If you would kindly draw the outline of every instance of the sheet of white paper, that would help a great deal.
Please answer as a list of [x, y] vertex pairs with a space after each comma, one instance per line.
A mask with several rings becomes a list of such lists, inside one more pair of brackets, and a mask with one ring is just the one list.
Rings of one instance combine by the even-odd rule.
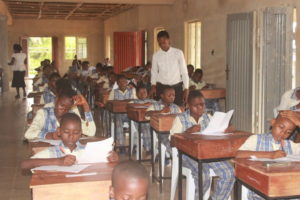
[[36, 139], [34, 140], [30, 140], [30, 142], [41, 142], [48, 143], [55, 146], [59, 145], [61, 142], [61, 140], [57, 140], [43, 139]]
[[107, 157], [110, 151], [112, 151], [113, 145], [113, 139], [112, 137], [101, 141], [95, 142], [91, 142], [87, 143], [84, 151], [78, 159], [78, 162], [79, 164], [84, 163], [91, 163], [108, 162], [107, 159]]
[[277, 159], [263, 158], [258, 158], [255, 156], [250, 156], [252, 157], [248, 160], [259, 161], [266, 161], [281, 162], [300, 162], [300, 156], [296, 155], [287, 155], [286, 157], [276, 158]]
[[45, 171], [52, 171], [63, 172], [78, 173], [80, 172], [89, 166], [90, 165], [84, 164], [86, 165], [79, 165], [75, 164], [77, 165], [67, 166], [59, 166], [53, 165], [37, 167], [32, 169], [32, 171], [38, 170]]
[[220, 112], [215, 112], [209, 123], [209, 124], [206, 129], [202, 131], [202, 134], [208, 135], [216, 133], [223, 133], [224, 131], [228, 126], [231, 118], [233, 114], [234, 110], [231, 110], [226, 113]]

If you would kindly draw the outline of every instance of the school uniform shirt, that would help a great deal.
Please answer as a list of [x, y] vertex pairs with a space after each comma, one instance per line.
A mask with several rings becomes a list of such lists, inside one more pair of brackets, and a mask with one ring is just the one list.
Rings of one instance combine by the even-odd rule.
[[[282, 150], [281, 143], [274, 140], [272, 133], [268, 132], [270, 133], [259, 134], [253, 135], [249, 137], [239, 149], [239, 150], [244, 151], [271, 151]], [[300, 152], [300, 143], [294, 143], [293, 141], [289, 140], [284, 140], [284, 149], [287, 154], [299, 154]]]
[[187, 129], [195, 125], [200, 125], [201, 127], [200, 133], [207, 127], [210, 121], [211, 117], [212, 116], [206, 113], [202, 114], [202, 116], [196, 121], [190, 114], [190, 110], [188, 110], [177, 116], [176, 116], [173, 122], [172, 127], [170, 131], [170, 135], [172, 135], [176, 133], [183, 133]]
[[40, 159], [55, 158], [59, 158], [63, 157], [67, 155], [73, 155], [77, 157], [75, 158], [79, 158], [82, 154], [85, 148], [86, 147], [79, 142], [76, 143], [76, 147], [71, 153], [71, 150], [62, 143], [64, 142], [62, 142], [57, 146], [53, 146], [49, 147], [46, 149], [37, 153], [30, 158], [33, 159]]
[[189, 81], [189, 86], [195, 86], [196, 91], [197, 90], [200, 90], [206, 86], [206, 82], [204, 81], [202, 81], [198, 83], [194, 82], [191, 78]]
[[276, 107], [277, 111], [282, 110], [295, 110], [295, 106], [300, 103], [300, 100], [297, 99], [296, 94], [297, 91], [300, 90], [300, 87], [297, 87], [297, 88], [287, 91], [282, 95], [280, 104], [277, 108]]
[[[148, 107], [147, 112], [150, 111], [158, 111], [162, 110], [165, 106], [162, 101], [163, 100], [158, 100], [160, 101], [155, 101], [152, 105]], [[173, 103], [170, 106], [170, 113], [166, 113], [169, 114], [175, 114], [180, 113], [182, 112], [179, 106]], [[149, 116], [145, 116], [146, 121], [147, 120], [150, 120], [150, 117]]]
[[24, 62], [26, 58], [27, 57], [25, 53], [13, 53], [12, 56], [12, 58], [16, 59], [15, 60], [13, 65], [12, 68], [13, 71], [24, 71], [26, 70], [26, 66], [25, 66]]
[[157, 82], [158, 82], [162, 84], [169, 85], [174, 85], [183, 82], [183, 86], [185, 90], [189, 88], [189, 78], [187, 70], [186, 64], [183, 53], [181, 50], [176, 48], [170, 47], [167, 52], [160, 49], [160, 50], [156, 52], [153, 56], [152, 60], [151, 77], [151, 84], [156, 86]]
[[133, 99], [137, 99], [136, 94], [136, 90], [133, 88], [127, 88], [124, 92], [118, 89], [114, 89], [110, 92], [108, 100], [120, 100]]
[[107, 77], [105, 76], [100, 76], [100, 78], [95, 82], [98, 84], [102, 82], [104, 82], [103, 87], [104, 89], [108, 89], [109, 87], [109, 81]]
[[42, 95], [40, 100], [40, 104], [47, 104], [53, 102], [55, 102], [56, 95], [53, 93], [49, 87], [45, 88], [45, 89]]
[[[28, 129], [25, 133], [25, 138], [31, 140], [29, 139], [45, 138], [46, 134], [50, 132], [55, 132], [57, 128], [58, 126], [59, 128], [59, 121], [56, 119], [54, 111], [54, 103], [52, 102], [53, 103], [46, 104], [43, 109], [39, 109], [36, 114], [35, 118], [34, 118], [32, 123]], [[96, 127], [94, 122], [93, 117], [91, 112], [85, 112], [85, 120], [81, 119], [82, 130], [84, 135], [90, 136], [94, 136], [96, 132]], [[72, 112], [80, 116], [80, 115], [79, 111], [77, 107], [75, 107], [69, 112]]]

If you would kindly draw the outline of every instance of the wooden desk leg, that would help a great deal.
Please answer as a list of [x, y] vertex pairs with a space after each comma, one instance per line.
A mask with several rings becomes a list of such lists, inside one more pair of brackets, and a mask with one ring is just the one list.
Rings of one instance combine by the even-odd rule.
[[117, 119], [117, 115], [118, 114], [114, 113], [114, 131], [113, 129], [114, 135], [114, 142], [116, 147], [118, 147], [119, 143], [117, 146], [117, 134], [116, 129], [117, 125], [116, 124]]
[[154, 156], [155, 152], [154, 141], [154, 132], [152, 127], [150, 127], [151, 139], [151, 149], [152, 147], [151, 151], [151, 155], [152, 171], [152, 181], [154, 184], [155, 168], [155, 161]]
[[234, 194], [235, 198], [235, 199], [239, 200], [243, 200], [241, 198], [242, 194], [241, 196], [242, 191], [240, 190], [242, 190], [242, 186], [241, 182], [237, 179], [236, 178], [235, 189], [235, 196]]
[[182, 152], [180, 151], [178, 151], [178, 166], [179, 164], [178, 169], [178, 200], [182, 200]]
[[202, 166], [203, 168], [202, 164], [202, 161], [200, 160], [198, 160], [198, 182], [199, 200], [203, 200], [203, 176], [202, 171], [203, 173]]
[[131, 144], [132, 146], [131, 141], [131, 136], [132, 138], [131, 131], [132, 131], [131, 122], [133, 121], [129, 120], [129, 151], [128, 149], [129, 155], [129, 160], [131, 160], [131, 152], [132, 154], [131, 149]]
[[139, 161], [141, 161], [142, 157], [142, 151], [141, 136], [141, 124], [142, 123], [138, 122], [138, 138], [139, 142], [138, 140], [139, 146]]
[[159, 164], [159, 183], [160, 193], [162, 193], [162, 162], [163, 162], [165, 161], [161, 159], [161, 141], [159, 136], [158, 134], [160, 133], [157, 134], [158, 138], [158, 148]]

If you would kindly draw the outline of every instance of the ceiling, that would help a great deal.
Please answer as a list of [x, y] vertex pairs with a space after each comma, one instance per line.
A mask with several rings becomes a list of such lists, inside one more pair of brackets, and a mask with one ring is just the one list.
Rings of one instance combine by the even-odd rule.
[[3, 0], [6, 4], [11, 14], [14, 19], [53, 19], [76, 20], [89, 20], [106, 19], [119, 14], [136, 6], [135, 4], [118, 4], [96, 3], [70, 2], [63, 2], [33, 1], [23, 1], [7, 0]]

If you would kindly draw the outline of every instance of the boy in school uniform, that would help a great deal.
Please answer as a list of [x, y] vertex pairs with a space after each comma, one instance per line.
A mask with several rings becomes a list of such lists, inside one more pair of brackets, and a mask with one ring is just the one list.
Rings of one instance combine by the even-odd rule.
[[203, 70], [201, 69], [196, 69], [191, 78], [189, 83], [190, 87], [190, 90], [200, 90], [206, 88], [207, 88], [207, 86], [206, 82], [202, 80], [203, 74]]
[[[172, 114], [177, 114], [182, 112], [181, 108], [178, 105], [174, 104], [175, 96], [175, 89], [170, 86], [165, 86], [163, 89], [161, 96], [161, 99], [158, 101], [153, 103], [147, 110], [146, 115], [146, 119], [148, 119], [149, 120], [152, 115], [165, 113]], [[165, 134], [158, 134], [162, 142], [166, 147], [168, 152], [171, 153], [171, 148], [170, 144], [169, 135]]]
[[45, 105], [43, 109], [39, 109], [32, 123], [28, 129], [25, 133], [25, 138], [30, 140], [31, 139], [43, 138], [48, 139], [60, 139], [58, 132], [59, 122], [64, 114], [69, 112], [73, 112], [80, 116], [79, 112], [76, 106], [82, 106], [84, 111], [85, 120], [81, 120], [82, 122], [83, 134], [90, 136], [94, 136], [96, 131], [96, 127], [94, 122], [93, 117], [88, 104], [85, 99], [82, 95], [76, 95], [73, 90], [66, 90], [58, 95], [54, 103], [50, 103]]
[[143, 165], [137, 162], [133, 161], [126, 161], [122, 162], [115, 167], [112, 173], [112, 184], [110, 188], [109, 195], [109, 200], [121, 200], [125, 199], [132, 200], [136, 199], [137, 200], [147, 200], [150, 183], [149, 178], [149, 174]]
[[[76, 158], [82, 155], [85, 146], [80, 143], [79, 140], [81, 136], [82, 132], [81, 124], [81, 120], [79, 116], [73, 113], [66, 113], [61, 117], [60, 126], [58, 129], [58, 132], [61, 137], [61, 143], [57, 146], [53, 146], [46, 149], [32, 156], [31, 159], [24, 160], [21, 165], [22, 169], [31, 169], [35, 167], [49, 165], [53, 165], [70, 166], [76, 163]], [[118, 156], [115, 152], [111, 152], [107, 158], [109, 162], [114, 162], [118, 161]]]
[[[123, 75], [118, 75], [117, 81], [118, 87], [118, 89], [114, 89], [110, 92], [108, 100], [123, 100], [136, 99], [136, 92], [134, 88], [129, 88], [128, 86], [128, 82], [125, 76]], [[129, 122], [129, 120], [127, 116], [127, 114], [116, 114], [116, 130], [115, 134], [117, 143], [122, 146], [123, 145], [125, 144], [125, 139], [123, 131], [123, 123], [125, 122]], [[121, 152], [124, 151], [122, 147]]]
[[190, 79], [192, 78], [194, 71], [194, 66], [192, 64], [188, 64], [187, 67], [188, 75]]
[[[183, 158], [183, 165], [188, 168], [192, 170], [192, 174], [194, 178], [195, 184], [197, 187], [198, 183], [198, 173], [202, 173], [203, 177], [203, 192], [207, 191], [211, 183], [210, 172], [209, 170], [212, 169], [219, 178], [218, 182], [215, 186], [214, 192], [211, 197], [212, 200], [227, 200], [232, 190], [235, 181], [234, 174], [234, 170], [232, 165], [227, 161], [203, 163], [203, 168], [202, 172], [198, 172], [198, 163], [194, 160], [189, 157], [184, 155]], [[208, 125], [210, 121], [211, 116], [205, 112], [205, 100], [203, 96], [200, 91], [194, 90], [189, 93], [188, 100], [188, 105], [189, 109], [176, 117], [171, 128], [170, 133], [171, 135], [177, 133], [190, 134], [203, 131]], [[197, 188], [196, 191], [195, 199], [199, 199], [199, 192]], [[230, 131], [228, 127], [225, 131]]]
[[49, 76], [49, 80], [48, 85], [45, 89], [41, 97], [40, 104], [47, 104], [55, 101], [56, 95], [56, 82], [60, 77], [60, 76], [57, 72], [53, 73]]
[[[273, 159], [283, 157], [287, 155], [295, 154], [299, 154], [300, 147], [300, 143], [295, 143], [288, 139], [296, 127], [293, 121], [288, 118], [284, 117], [279, 114], [276, 119], [271, 120], [272, 127], [270, 131], [266, 133], [262, 134], [251, 135], [239, 149], [236, 154], [236, 158], [248, 158], [251, 156], [255, 156], [258, 158], [269, 158]], [[248, 195], [248, 200], [260, 200], [264, 199], [255, 193], [249, 190]]]
[[[156, 102], [155, 100], [151, 99], [148, 98], [148, 93], [147, 89], [144, 85], [140, 84], [137, 88], [136, 90], [137, 94], [137, 99], [132, 100], [130, 103], [131, 104], [142, 105], [149, 106]], [[143, 144], [146, 150], [147, 154], [149, 154], [151, 149], [151, 141], [150, 124], [148, 123], [142, 123], [141, 126], [141, 131], [143, 134], [142, 136], [143, 140]], [[138, 129], [138, 124], [135, 122], [134, 124], [136, 128], [137, 131]]]

